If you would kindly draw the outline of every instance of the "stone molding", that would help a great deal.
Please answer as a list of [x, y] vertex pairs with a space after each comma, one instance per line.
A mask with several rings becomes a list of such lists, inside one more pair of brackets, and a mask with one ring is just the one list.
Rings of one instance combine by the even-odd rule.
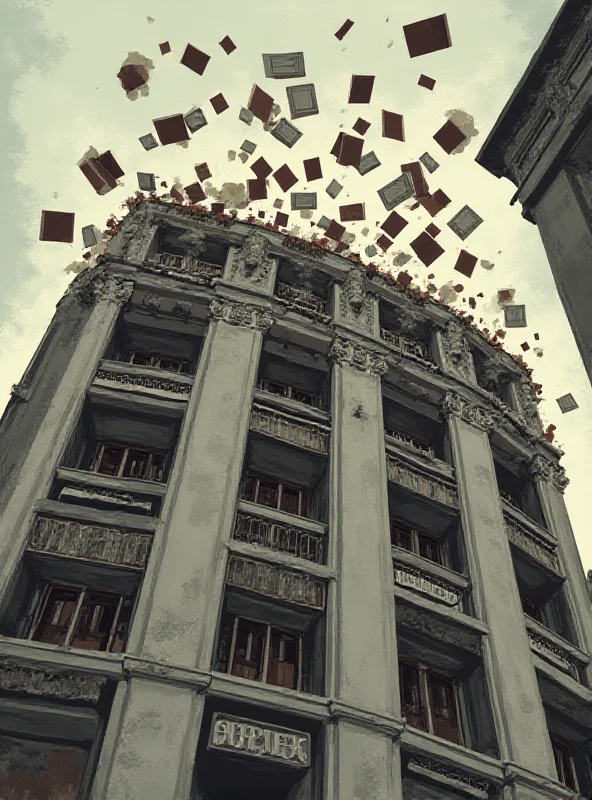
[[460, 788], [474, 797], [487, 800], [494, 787], [485, 779], [473, 777], [468, 773], [428, 758], [417, 756], [411, 756], [408, 762], [408, 769], [413, 773], [429, 777], [446, 785]]
[[26, 402], [29, 398], [30, 388], [31, 388], [29, 383], [26, 379], [22, 379], [19, 383], [12, 386], [10, 393], [11, 397], [20, 402]]
[[405, 728], [404, 720], [391, 715], [365, 709], [331, 698], [328, 703], [329, 723], [335, 724], [341, 720], [387, 734], [394, 740], [399, 739]]
[[471, 353], [464, 334], [463, 324], [455, 318], [451, 318], [446, 324], [443, 331], [441, 331], [441, 338], [445, 370], [458, 373], [465, 380], [471, 383], [475, 382], [474, 366]]
[[560, 464], [546, 459], [541, 454], [535, 454], [531, 460], [529, 466], [529, 471], [534, 480], [542, 480], [549, 481], [560, 493], [564, 493], [570, 481], [566, 474], [565, 470]]
[[124, 385], [169, 392], [174, 394], [191, 395], [192, 386], [191, 382], [165, 380], [152, 376], [131, 374], [120, 371], [108, 370], [100, 368], [95, 375], [95, 380], [102, 380], [119, 383]]
[[382, 352], [357, 343], [343, 336], [338, 335], [333, 339], [329, 354], [329, 358], [342, 366], [348, 366], [379, 377], [383, 377], [388, 372], [388, 363], [385, 354]]
[[58, 304], [58, 309], [66, 298], [73, 298], [83, 305], [90, 306], [103, 301], [110, 303], [124, 304], [130, 300], [134, 289], [133, 281], [124, 280], [107, 273], [101, 266], [87, 269], [73, 280]]
[[126, 655], [123, 662], [124, 675], [127, 679], [136, 677], [177, 684], [202, 692], [208, 688], [212, 680], [211, 673], [195, 669], [191, 669]]
[[254, 230], [246, 236], [240, 249], [234, 251], [230, 271], [229, 279], [234, 282], [245, 283], [262, 288], [268, 289], [273, 260], [268, 257], [269, 247], [269, 242], [266, 236], [258, 230]]
[[228, 564], [226, 581], [229, 586], [234, 586], [255, 592], [264, 596], [282, 600], [293, 604], [325, 611], [326, 602], [326, 583], [315, 576], [305, 573], [299, 573], [279, 565], [255, 560], [231, 554]]
[[143, 203], [140, 207], [130, 212], [123, 222], [119, 236], [119, 257], [127, 261], [138, 264], [142, 264], [147, 255], [154, 237], [155, 231], [160, 222], [153, 211], [148, 209], [147, 204]]
[[451, 645], [477, 656], [481, 656], [481, 636], [476, 632], [450, 623], [443, 617], [400, 601], [395, 604], [397, 625], [407, 628], [428, 637]]
[[374, 318], [375, 298], [367, 292], [367, 281], [365, 267], [355, 264], [350, 267], [346, 279], [342, 284], [338, 284], [339, 296], [339, 314], [341, 322], [363, 329], [366, 333], [373, 334], [374, 330]]
[[208, 318], [218, 322], [225, 322], [230, 325], [239, 326], [249, 328], [265, 333], [268, 331], [275, 321], [271, 313], [266, 309], [256, 306], [217, 297], [212, 300], [207, 310]]
[[453, 392], [449, 392], [445, 396], [441, 404], [441, 411], [444, 417], [454, 416], [483, 431], [488, 433], [494, 430], [500, 423], [500, 415], [466, 399]]
[[71, 671], [47, 669], [17, 662], [12, 660], [5, 660], [0, 663], [0, 690], [7, 691], [21, 692], [32, 695], [50, 697], [66, 700], [84, 700], [93, 703], [98, 702], [101, 691], [107, 680], [106, 676], [78, 673]]

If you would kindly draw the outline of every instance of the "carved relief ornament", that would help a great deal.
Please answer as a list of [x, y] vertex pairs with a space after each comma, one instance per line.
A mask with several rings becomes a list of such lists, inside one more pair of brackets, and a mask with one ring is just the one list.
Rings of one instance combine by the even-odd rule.
[[263, 333], [267, 332], [274, 322], [273, 316], [266, 310], [260, 307], [241, 303], [220, 298], [215, 298], [210, 304], [208, 308], [208, 317], [216, 321], [222, 321], [232, 325], [252, 328]]
[[84, 700], [95, 703], [99, 700], [101, 690], [108, 679], [103, 676], [91, 675], [66, 671], [55, 671], [22, 664], [14, 661], [7, 660], [0, 663], [0, 690], [20, 692], [32, 695], [53, 697], [66, 700]]
[[481, 637], [479, 633], [457, 625], [450, 624], [428, 612], [405, 603], [398, 601], [396, 605], [396, 619], [398, 625], [420, 633], [428, 637], [451, 645], [476, 655], [481, 655]]
[[100, 266], [86, 270], [74, 279], [58, 304], [58, 308], [66, 298], [73, 298], [84, 305], [93, 305], [101, 301], [123, 304], [130, 300], [135, 284], [131, 281], [123, 280], [107, 273], [103, 267]]
[[349, 366], [381, 377], [385, 375], [388, 370], [388, 363], [386, 357], [382, 352], [371, 349], [356, 343], [342, 336], [338, 336], [333, 341], [329, 354], [329, 358], [335, 362], [343, 366]]
[[141, 263], [145, 260], [154, 236], [155, 229], [158, 225], [158, 220], [155, 214], [148, 209], [145, 203], [137, 209], [129, 213], [124, 221], [119, 235], [121, 238], [119, 248], [119, 256], [126, 260], [137, 263]]
[[472, 425], [484, 431], [489, 432], [500, 424], [500, 415], [469, 401], [455, 393], [449, 392], [445, 396], [441, 404], [441, 408], [442, 414], [446, 417], [451, 416], [455, 416]]
[[340, 300], [339, 309], [341, 320], [347, 323], [361, 328], [368, 332], [373, 334], [374, 324], [374, 298], [366, 293], [366, 269], [361, 265], [353, 264], [350, 268], [345, 282], [340, 287]]
[[529, 469], [530, 473], [535, 480], [543, 480], [551, 482], [559, 492], [563, 493], [570, 482], [563, 467], [559, 464], [544, 458], [541, 454], [536, 454], [532, 459], [529, 465]]
[[462, 324], [455, 319], [450, 319], [446, 324], [444, 329], [441, 334], [441, 338], [444, 358], [446, 366], [459, 373], [461, 377], [470, 382], [474, 382], [474, 367], [471, 354], [465, 339]]
[[266, 237], [260, 232], [255, 230], [246, 237], [241, 248], [234, 253], [231, 271], [231, 280], [246, 282], [254, 285], [267, 287], [273, 261], [268, 257], [269, 243]]

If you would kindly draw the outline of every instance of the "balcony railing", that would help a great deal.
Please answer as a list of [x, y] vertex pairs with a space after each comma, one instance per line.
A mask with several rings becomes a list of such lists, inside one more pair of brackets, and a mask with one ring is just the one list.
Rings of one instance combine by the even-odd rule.
[[233, 537], [236, 540], [292, 555], [319, 564], [326, 564], [326, 544], [323, 537], [300, 528], [275, 522], [260, 516], [251, 515], [238, 511], [236, 517]]
[[396, 559], [393, 552], [393, 563], [395, 582], [400, 586], [422, 592], [437, 601], [445, 603], [450, 606], [457, 606], [461, 601], [464, 593], [452, 583], [432, 575], [428, 572], [402, 563]]
[[434, 448], [430, 445], [422, 442], [408, 435], [394, 429], [385, 428], [385, 433], [386, 437], [394, 442], [419, 454], [430, 458], [434, 458]]
[[177, 255], [166, 253], [158, 253], [158, 265], [172, 271], [190, 276], [202, 284], [208, 284], [215, 278], [219, 278], [223, 275], [224, 266], [213, 264], [202, 261], [186, 256]]
[[331, 321], [331, 317], [327, 313], [327, 305], [324, 299], [316, 295], [308, 290], [296, 288], [284, 283], [277, 283], [276, 296], [287, 305], [288, 309], [319, 323], [323, 324], [327, 324]]
[[556, 546], [521, 523], [508, 513], [504, 511], [504, 521], [507, 535], [510, 542], [531, 556], [540, 563], [549, 568], [560, 575], [562, 573]]
[[121, 529], [44, 517], [37, 517], [29, 537], [28, 550], [101, 563], [138, 568], [145, 568], [152, 541], [152, 534], [129, 532]]
[[143, 374], [138, 374], [130, 369], [128, 372], [118, 368], [109, 369], [102, 367], [98, 369], [94, 380], [103, 380], [120, 384], [126, 386], [131, 386], [143, 389], [149, 389], [167, 392], [179, 395], [189, 396], [192, 388], [192, 383], [184, 380], [169, 380], [155, 376]]
[[387, 329], [381, 327], [381, 338], [391, 346], [400, 352], [403, 356], [420, 359], [423, 361], [431, 361], [430, 355], [427, 348], [423, 343]]
[[580, 681], [579, 671], [577, 662], [572, 656], [570, 652], [559, 645], [550, 637], [545, 636], [542, 632], [531, 630], [531, 628], [527, 628], [528, 637], [530, 642], [531, 649], [543, 658], [551, 663], [555, 666], [568, 674], [576, 681]]
[[308, 575], [302, 574], [273, 565], [255, 561], [232, 555], [229, 560], [227, 575], [227, 584], [239, 588], [246, 589], [271, 598], [283, 600], [299, 605], [321, 610], [325, 609], [325, 585], [323, 581]]
[[387, 455], [387, 465], [388, 479], [394, 483], [452, 508], [459, 508], [457, 491], [455, 486], [440, 479], [428, 475], [413, 467]]
[[267, 408], [258, 404], [254, 404], [252, 409], [250, 426], [252, 430], [295, 445], [302, 448], [326, 455], [329, 450], [329, 444], [330, 430], [325, 426], [312, 422], [304, 422], [288, 415]]

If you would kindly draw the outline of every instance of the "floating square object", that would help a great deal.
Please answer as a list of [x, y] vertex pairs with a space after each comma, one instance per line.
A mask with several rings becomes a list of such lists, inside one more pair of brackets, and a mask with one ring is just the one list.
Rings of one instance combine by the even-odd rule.
[[117, 179], [123, 176], [124, 172], [121, 168], [112, 154], [110, 150], [102, 154], [96, 159], [101, 166], [115, 179]]
[[209, 99], [212, 106], [218, 115], [224, 111], [229, 108], [229, 106], [222, 93], [220, 93], [213, 97]]
[[416, 239], [410, 243], [410, 246], [425, 266], [428, 267], [438, 258], [444, 253], [444, 249], [430, 236], [424, 230]]
[[367, 76], [353, 75], [351, 81], [348, 103], [365, 104], [370, 103], [375, 77], [373, 76]]
[[188, 44], [186, 48], [180, 63], [186, 66], [199, 75], [203, 75], [206, 67], [211, 57], [190, 44]]
[[345, 135], [345, 132], [340, 132], [337, 137], [332, 149], [331, 148], [330, 154], [338, 158], [341, 147], [342, 142]]
[[404, 286], [408, 286], [411, 283], [412, 279], [411, 275], [405, 272], [400, 272], [397, 277], [397, 282]]
[[190, 136], [186, 126], [185, 120], [182, 114], [178, 114], [152, 120], [159, 138], [162, 145], [166, 145], [189, 140]]
[[348, 19], [347, 19], [335, 34], [335, 36], [340, 42], [351, 28], [353, 26], [354, 22]]
[[467, 204], [448, 222], [448, 226], [458, 235], [461, 240], [465, 240], [483, 221]]
[[258, 218], [260, 219], [264, 219], [265, 217], [265, 212], [261, 210], [262, 211], [258, 211]]
[[247, 185], [248, 199], [253, 201], [267, 198], [267, 187], [264, 179], [257, 178], [252, 180], [247, 180]]
[[461, 250], [456, 263], [454, 269], [469, 278], [471, 277], [477, 262], [477, 258], [464, 250]]
[[215, 202], [211, 204], [211, 211], [216, 214], [223, 214], [225, 209], [225, 203], [223, 202]]
[[383, 203], [387, 211], [391, 211], [395, 207], [413, 196], [415, 192], [412, 176], [409, 172], [404, 172], [401, 176], [380, 189], [378, 191], [379, 196]]
[[79, 165], [82, 172], [98, 194], [103, 195], [117, 187], [117, 182], [113, 176], [101, 164], [97, 158], [91, 158]]
[[257, 146], [256, 144], [248, 140], [244, 140], [244, 141], [240, 147], [241, 150], [244, 151], [249, 154], [253, 154]]
[[172, 51], [168, 41], [167, 41], [160, 44], [159, 45], [160, 51], [162, 56], [163, 55], [167, 54]]
[[337, 244], [334, 251], [337, 255], [348, 249], [350, 245], [346, 242], [345, 241], [341, 241], [337, 243]]
[[359, 117], [356, 122], [352, 127], [354, 131], [356, 131], [359, 135], [363, 136], [367, 131], [372, 124]]
[[274, 201], [273, 206], [275, 208], [280, 209], [284, 206], [283, 205], [284, 200], [279, 198]]
[[563, 414], [573, 410], [577, 409], [579, 407], [572, 394], [568, 393], [569, 394], [564, 395], [556, 400]]
[[530, 350], [530, 345], [527, 343], [529, 342], [525, 342], [521, 344], [521, 349], [525, 352], [529, 350]]
[[363, 139], [346, 134], [344, 134], [341, 143], [339, 154], [337, 158], [337, 163], [344, 166], [356, 166], [360, 163], [364, 141]]
[[382, 110], [382, 137], [393, 139], [403, 142], [405, 141], [404, 124], [404, 120], [403, 115], [393, 112]]
[[274, 225], [280, 227], [286, 227], [289, 219], [289, 215], [285, 213], [278, 211], [276, 214]]
[[373, 150], [369, 152], [361, 157], [360, 162], [356, 167], [360, 175], [364, 176], [371, 171], [381, 165], [381, 164]]
[[143, 136], [139, 137], [140, 142], [146, 151], [153, 149], [158, 147], [159, 145], [154, 135], [150, 133]]
[[303, 163], [306, 179], [308, 181], [313, 181], [319, 179], [323, 177], [321, 167], [320, 158], [316, 157], [304, 160]]
[[344, 187], [335, 180], [332, 180], [326, 190], [327, 194], [333, 199], [337, 199], [336, 198]]
[[436, 83], [436, 80], [427, 76], [422, 74], [418, 81], [418, 85], [429, 90], [433, 90]]
[[72, 243], [74, 238], [75, 213], [42, 210], [39, 240], [68, 243]]
[[319, 111], [314, 84], [310, 83], [296, 86], [291, 86], [286, 88], [291, 119], [297, 119], [318, 114]]
[[345, 231], [345, 227], [342, 226], [334, 220], [332, 220], [326, 230], [326, 236], [336, 241], [339, 241], [343, 235]]
[[424, 55], [451, 47], [451, 42], [446, 13], [403, 26], [404, 33], [410, 57], [412, 58]]
[[207, 125], [207, 121], [201, 108], [197, 108], [192, 110], [187, 114], [184, 117], [185, 122], [190, 132], [194, 133], [198, 130]]
[[451, 201], [440, 188], [431, 195], [428, 195], [424, 197], [418, 198], [418, 203], [424, 207], [432, 217], [436, 216], [441, 210], [449, 205]]
[[377, 255], [377, 250], [375, 246], [374, 245], [370, 245], [365, 248], [365, 252], [368, 257], [371, 258]]
[[266, 161], [263, 157], [259, 157], [257, 160], [250, 165], [251, 169], [259, 179], [265, 179], [272, 173], [273, 169]]
[[200, 202], [206, 199], [206, 196], [199, 182], [196, 182], [183, 188], [192, 203], [195, 204]]
[[429, 193], [429, 188], [423, 174], [420, 162], [419, 161], [401, 165], [401, 171], [404, 173], [408, 173], [411, 175], [414, 187], [414, 194], [416, 198], [426, 197]]
[[435, 224], [431, 223], [425, 229], [428, 234], [435, 238], [441, 231]]
[[466, 140], [466, 135], [450, 120], [448, 120], [437, 133], [433, 135], [434, 140], [438, 143], [447, 154], [452, 153], [460, 144]]
[[302, 133], [285, 118], [279, 119], [279, 121], [271, 131], [272, 136], [285, 145], [290, 148], [301, 138]]
[[400, 215], [396, 211], [392, 211], [390, 214], [380, 227], [387, 235], [393, 239], [407, 226], [408, 222]]
[[291, 210], [306, 210], [311, 209], [316, 210], [317, 206], [317, 192], [309, 193], [303, 193], [291, 193]]
[[225, 36], [219, 43], [219, 44], [227, 55], [231, 54], [236, 48], [236, 46], [230, 38], [229, 36]]
[[325, 231], [329, 226], [331, 222], [331, 221], [328, 217], [324, 216], [322, 216], [317, 223], [317, 226]]
[[240, 109], [239, 115], [239, 119], [246, 124], [250, 126], [253, 120], [254, 116], [253, 112], [248, 109], [244, 107]]
[[339, 207], [340, 217], [340, 221], [343, 222], [360, 221], [365, 220], [365, 203], [356, 203], [341, 206]]
[[200, 181], [203, 181], [213, 176], [212, 175], [206, 162], [194, 166], [194, 168], [197, 176]]
[[273, 106], [273, 98], [261, 89], [254, 83], [248, 103], [248, 109], [259, 119], [265, 124], [267, 123], [271, 115]]
[[289, 79], [305, 77], [305, 68], [303, 52], [292, 52], [294, 53], [274, 54], [262, 54], [265, 73], [266, 78], [279, 79]]
[[179, 191], [176, 187], [177, 186], [173, 186], [170, 191], [170, 195], [178, 202], [183, 203], [185, 199], [183, 193]]
[[99, 240], [98, 229], [93, 225], [91, 225], [82, 227], [83, 246], [86, 248], [89, 248], [98, 244]]
[[152, 192], [156, 192], [156, 186], [155, 175], [148, 173], [138, 172], [137, 175], [139, 188], [141, 191]]
[[274, 178], [284, 192], [289, 191], [298, 181], [298, 179], [290, 169], [287, 164], [285, 164], [273, 173]]
[[432, 173], [436, 171], [440, 165], [430, 155], [427, 152], [420, 156], [419, 160], [428, 171], [428, 172]]
[[122, 67], [117, 75], [126, 93], [131, 92], [140, 87], [146, 84], [146, 79], [134, 65], [129, 64]]
[[385, 235], [381, 235], [376, 241], [380, 248], [385, 252], [389, 249], [393, 242]]
[[515, 328], [526, 327], [527, 323], [525, 311], [525, 305], [520, 305], [510, 305], [504, 306], [504, 310], [505, 326], [508, 328]]

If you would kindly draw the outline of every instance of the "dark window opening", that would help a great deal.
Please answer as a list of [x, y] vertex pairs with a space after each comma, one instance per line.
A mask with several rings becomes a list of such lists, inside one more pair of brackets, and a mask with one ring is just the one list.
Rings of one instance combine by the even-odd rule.
[[556, 739], [552, 738], [551, 741], [559, 782], [563, 784], [574, 792], [578, 792], [578, 787], [574, 764], [573, 751], [569, 745]]
[[307, 493], [305, 489], [278, 480], [251, 475], [247, 475], [243, 482], [241, 498], [245, 500], [289, 513], [294, 515], [307, 517]]
[[311, 392], [300, 389], [288, 384], [278, 382], [264, 379], [260, 379], [259, 388], [263, 391], [292, 400], [311, 407], [317, 407], [318, 401], [316, 395]]
[[390, 525], [391, 533], [391, 542], [393, 546], [399, 547], [434, 562], [442, 565], [444, 564], [443, 551], [441, 544], [434, 538], [416, 529], [397, 519], [391, 519]]
[[180, 359], [176, 359], [168, 356], [151, 354], [145, 352], [131, 351], [126, 351], [124, 359], [126, 362], [131, 364], [151, 367], [177, 373], [186, 374], [188, 371], [188, 362]]
[[462, 737], [456, 684], [454, 680], [417, 663], [400, 660], [399, 665], [399, 672], [402, 712], [407, 722], [410, 726], [427, 732], [457, 744], [463, 744]]
[[116, 444], [98, 443], [95, 459], [90, 471], [109, 476], [129, 478], [159, 482], [163, 481], [165, 462], [165, 455], [154, 453]]

